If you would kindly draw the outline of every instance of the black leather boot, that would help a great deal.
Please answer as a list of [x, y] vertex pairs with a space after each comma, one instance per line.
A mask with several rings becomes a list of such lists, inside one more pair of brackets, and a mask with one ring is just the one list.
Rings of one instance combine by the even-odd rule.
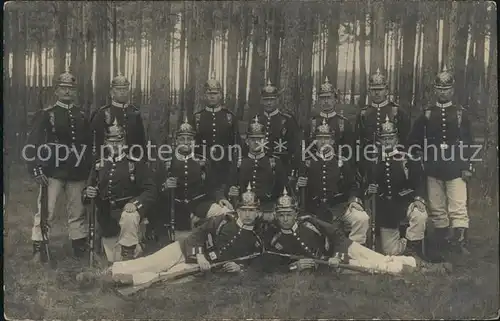
[[426, 242], [427, 247], [424, 253], [425, 253], [426, 258], [429, 262], [436, 263], [446, 262], [446, 255], [449, 250], [449, 228], [435, 228], [433, 237], [428, 241]]
[[424, 255], [423, 246], [423, 240], [416, 240], [412, 241], [408, 240], [407, 241], [406, 249], [403, 255], [412, 256], [418, 259], [422, 260], [427, 261], [427, 260]]
[[136, 249], [136, 245], [130, 246], [125, 246], [121, 245], [121, 252], [122, 260], [124, 261], [134, 259], [135, 249]]
[[45, 256], [43, 254], [43, 246], [42, 242], [38, 241], [33, 241], [33, 252], [32, 263], [39, 264], [44, 263], [46, 260]]
[[79, 259], [85, 257], [85, 254], [87, 250], [87, 238], [82, 238], [80, 239], [72, 240], [73, 255], [77, 258]]
[[471, 253], [468, 249], [468, 245], [467, 228], [454, 228], [453, 231], [453, 236], [452, 243], [454, 252], [461, 255], [468, 255]]

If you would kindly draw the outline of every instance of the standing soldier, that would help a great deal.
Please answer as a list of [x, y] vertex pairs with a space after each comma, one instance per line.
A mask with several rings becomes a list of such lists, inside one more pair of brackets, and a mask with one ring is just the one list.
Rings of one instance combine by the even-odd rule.
[[[355, 142], [353, 132], [352, 125], [347, 118], [343, 116], [343, 111], [338, 112], [336, 109], [336, 104], [338, 97], [338, 93], [331, 83], [329, 82], [328, 77], [325, 77], [325, 82], [320, 87], [318, 95], [319, 112], [316, 113], [311, 119], [305, 132], [305, 138], [309, 143], [313, 143], [313, 136], [317, 126], [321, 125], [325, 120], [334, 135], [333, 140], [335, 143], [335, 147], [339, 152], [341, 146], [349, 146], [353, 152], [354, 142]], [[354, 159], [352, 154], [348, 156], [350, 160]]]
[[315, 128], [313, 137], [316, 142], [316, 150], [314, 154], [307, 155], [301, 167], [297, 187], [306, 188], [304, 197], [301, 201], [307, 212], [312, 213], [322, 220], [329, 222], [338, 221], [346, 225], [350, 230], [349, 238], [357, 243], [365, 244], [369, 225], [369, 217], [363, 208], [358, 180], [351, 162], [346, 161], [339, 155], [335, 153], [335, 134], [324, 118], [323, 123]]
[[[380, 230], [382, 252], [386, 255], [411, 255], [424, 260], [423, 242], [426, 226], [427, 214], [424, 196], [425, 191], [423, 177], [423, 169], [420, 161], [403, 151], [398, 145], [398, 134], [397, 127], [389, 119], [387, 114], [386, 121], [382, 125], [381, 131], [377, 135], [377, 139], [381, 146], [377, 159], [370, 163], [366, 162], [369, 167], [366, 171], [369, 183], [367, 194], [376, 194], [376, 223]], [[400, 238], [400, 224], [407, 217], [409, 224], [404, 238]]]
[[371, 104], [362, 108], [356, 119], [355, 130], [355, 137], [362, 150], [366, 146], [375, 143], [376, 133], [380, 131], [381, 127], [385, 120], [386, 116], [389, 116], [390, 121], [396, 125], [398, 130], [398, 137], [399, 143], [405, 145], [410, 127], [410, 122], [409, 115], [398, 105], [388, 99], [388, 86], [385, 77], [381, 74], [379, 68], [369, 79], [369, 84]]
[[200, 223], [202, 219], [221, 214], [226, 213], [232, 210], [231, 204], [224, 197], [224, 190], [213, 188], [216, 184], [209, 165], [210, 165], [203, 156], [194, 153], [194, 142], [195, 132], [193, 127], [185, 120], [176, 133], [176, 151], [172, 161], [166, 161], [167, 178], [162, 187], [163, 194], [169, 191], [174, 192], [175, 200], [174, 212], [175, 214], [174, 220], [176, 230], [191, 230], [191, 226]]
[[[103, 155], [102, 159], [97, 161], [91, 173], [88, 185], [83, 194], [83, 199], [85, 203], [95, 197], [98, 210], [97, 220], [102, 231], [102, 242], [109, 262], [132, 259], [142, 251], [139, 244], [140, 238], [140, 225], [157, 194], [157, 190], [150, 171], [145, 162], [139, 161], [126, 153], [127, 147], [125, 143], [125, 130], [120, 125], [115, 117], [114, 123], [106, 128], [104, 142], [108, 155]], [[118, 244], [121, 252], [115, 252]]]
[[266, 140], [266, 136], [263, 124], [259, 123], [257, 115], [253, 122], [248, 126], [246, 142], [249, 148], [248, 154], [242, 157], [233, 168], [231, 175], [231, 186], [229, 192], [229, 197], [237, 197], [249, 184], [259, 200], [264, 220], [270, 222], [274, 217], [274, 205], [281, 191], [284, 187], [287, 181], [286, 170], [279, 157], [266, 155], [264, 148]]
[[[278, 99], [279, 93], [277, 87], [273, 86], [269, 80], [267, 84], [261, 91], [261, 100], [264, 110], [257, 114], [260, 122], [265, 126], [264, 130], [267, 143], [266, 148], [266, 153], [269, 157], [274, 156], [279, 157], [286, 170], [287, 175], [290, 176], [293, 170], [297, 170], [300, 162], [300, 132], [298, 124], [293, 115], [281, 110], [278, 106]], [[253, 114], [252, 120], [255, 116]]]
[[[34, 255], [33, 262], [45, 261], [50, 254], [41, 248], [43, 239], [48, 242], [48, 233], [53, 220], [56, 201], [59, 195], [64, 191], [67, 198], [66, 211], [68, 216], [69, 236], [72, 241], [74, 255], [79, 258], [85, 256], [86, 242], [88, 231], [86, 223], [84, 207], [81, 200], [81, 192], [85, 186], [85, 180], [89, 173], [91, 162], [89, 153], [91, 141], [89, 126], [89, 121], [82, 109], [74, 104], [76, 97], [76, 78], [67, 71], [57, 78], [56, 87], [57, 102], [53, 105], [39, 111], [35, 117], [32, 130], [28, 135], [27, 146], [24, 150], [30, 172], [41, 186], [41, 190], [38, 202], [38, 213], [35, 214], [32, 235]], [[41, 193], [46, 189], [47, 193]]]
[[238, 123], [234, 114], [222, 105], [222, 88], [220, 82], [215, 79], [212, 74], [212, 78], [207, 81], [204, 86], [205, 90], [205, 100], [206, 106], [201, 110], [195, 113], [195, 120], [196, 140], [197, 149], [195, 152], [208, 158], [217, 179], [215, 188], [222, 188], [224, 191], [227, 187], [227, 170], [230, 164], [230, 160], [234, 158], [230, 147], [239, 144], [240, 140], [238, 129]]
[[[146, 139], [143, 121], [138, 107], [129, 102], [130, 92], [129, 88], [130, 83], [125, 76], [120, 74], [111, 81], [111, 96], [112, 100], [110, 104], [100, 107], [93, 115], [91, 121], [94, 142], [93, 148], [94, 158], [98, 160], [103, 156], [99, 154], [103, 145], [106, 133], [105, 129], [117, 119], [118, 125], [125, 129], [125, 142], [128, 147], [130, 152], [137, 158], [142, 158], [146, 153]], [[138, 147], [131, 146], [140, 146], [142, 153]]]
[[469, 226], [469, 218], [467, 210], [467, 192], [466, 183], [472, 175], [473, 167], [470, 160], [471, 154], [471, 145], [473, 141], [470, 121], [463, 107], [452, 102], [454, 77], [445, 67], [436, 77], [434, 85], [437, 98], [435, 105], [425, 108], [424, 112], [416, 121], [410, 135], [410, 142], [420, 146], [423, 152], [431, 219], [435, 228], [436, 236], [436, 245], [441, 254], [446, 248], [447, 239], [451, 240], [452, 248], [464, 254], [468, 254], [467, 245], [467, 230]]

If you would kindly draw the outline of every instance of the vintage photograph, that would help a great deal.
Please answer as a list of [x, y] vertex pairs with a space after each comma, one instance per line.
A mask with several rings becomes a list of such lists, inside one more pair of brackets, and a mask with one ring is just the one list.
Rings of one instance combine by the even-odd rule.
[[427, 319], [497, 319], [500, 313], [499, 272], [497, 3], [490, 1], [261, 0], [257, 1], [9, 1], [4, 3], [3, 36], [3, 277], [4, 316], [6, 320], [154, 320]]

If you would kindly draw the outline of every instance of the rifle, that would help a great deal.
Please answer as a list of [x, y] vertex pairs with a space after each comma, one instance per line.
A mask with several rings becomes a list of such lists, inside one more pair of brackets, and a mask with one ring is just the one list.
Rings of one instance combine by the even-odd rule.
[[[316, 259], [298, 255], [279, 253], [270, 251], [266, 251], [265, 253], [278, 256], [285, 257], [296, 260], [305, 259], [312, 259], [316, 264], [325, 265], [329, 265], [328, 260]], [[339, 263], [338, 266], [339, 268], [354, 271], [370, 274], [375, 274], [375, 271], [372, 269], [343, 263]]]
[[[92, 198], [90, 201], [90, 214], [88, 218], [89, 226], [89, 267], [92, 267], [94, 265], [95, 257], [95, 234], [96, 210], [97, 212], [96, 203], [96, 198]], [[98, 175], [96, 168], [97, 164], [94, 164], [91, 174], [89, 177], [88, 186], [94, 186], [98, 187], [98, 181], [97, 183]]]
[[41, 199], [40, 222], [40, 226], [42, 237], [42, 241], [44, 245], [47, 259], [50, 264], [51, 260], [50, 252], [48, 244], [48, 225], [47, 221], [48, 215], [48, 186], [45, 184], [41, 184]]
[[[201, 271], [199, 266], [198, 265], [190, 267], [184, 270], [175, 272], [159, 272], [161, 273], [147, 272], [130, 275], [126, 275], [127, 286], [118, 288], [117, 292], [123, 296], [129, 296], [149, 287], [154, 284], [161, 282], [165, 282], [175, 280], [199, 273]], [[223, 266], [226, 263], [231, 262], [248, 260], [259, 256], [263, 253], [254, 253], [249, 255], [234, 259], [211, 264], [211, 269]], [[139, 284], [134, 284], [134, 279]]]
[[[175, 242], [175, 188], [171, 188], [169, 193], [170, 199], [170, 224], [168, 224], [168, 231], [167, 231], [169, 242], [171, 243]], [[167, 178], [170, 177], [171, 170], [172, 168], [172, 164], [170, 164], [170, 167], [167, 172], [168, 173]], [[173, 144], [174, 140], [173, 135], [171, 137], [170, 135], [170, 140]]]
[[[370, 249], [375, 251], [376, 247], [376, 204], [377, 192], [370, 197], [368, 202], [370, 211], [370, 230], [368, 240]], [[372, 164], [371, 179], [376, 185], [377, 176], [376, 171], [378, 164], [378, 159], [379, 155], [377, 153], [377, 157], [374, 164]], [[376, 131], [373, 135], [373, 143], [375, 146], [376, 138]], [[368, 184], [370, 180], [367, 179]]]

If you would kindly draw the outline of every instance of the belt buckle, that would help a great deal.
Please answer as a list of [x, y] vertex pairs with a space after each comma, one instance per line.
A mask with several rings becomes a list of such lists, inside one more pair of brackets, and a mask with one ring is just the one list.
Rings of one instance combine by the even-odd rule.
[[326, 203], [328, 200], [325, 198], [323, 198], [319, 200], [323, 203]]

